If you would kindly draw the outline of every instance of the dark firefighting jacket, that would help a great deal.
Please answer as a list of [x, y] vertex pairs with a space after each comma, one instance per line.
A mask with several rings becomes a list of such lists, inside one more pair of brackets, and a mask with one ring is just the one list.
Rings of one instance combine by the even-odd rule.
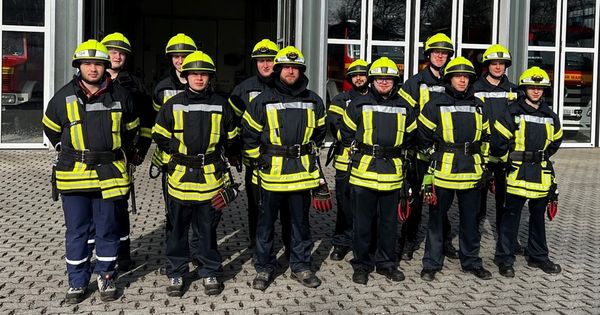
[[[174, 96], [185, 90], [186, 86], [185, 84], [181, 83], [177, 76], [176, 70], [172, 67], [170, 70], [169, 75], [160, 81], [158, 83], [155, 88], [153, 96], [153, 108], [157, 113], [166, 102], [168, 100]], [[164, 152], [159, 148], [157, 148], [154, 153], [152, 159], [152, 164], [160, 168], [161, 167], [168, 164], [170, 158], [168, 154]]]
[[156, 112], [153, 110], [152, 99], [143, 83], [142, 83], [141, 79], [131, 74], [126, 70], [121, 70], [113, 82], [127, 89], [132, 95], [134, 103], [134, 109], [140, 119], [139, 135], [136, 140], [134, 145], [141, 157], [145, 156], [152, 142], [151, 131], [155, 121]]
[[197, 93], [187, 89], [169, 99], [162, 107], [158, 114], [156, 122], [152, 132], [153, 138], [160, 149], [170, 155], [170, 159], [168, 163], [168, 194], [179, 202], [189, 204], [200, 203], [211, 199], [224, 184], [232, 183], [224, 157], [225, 151], [238, 137], [238, 130], [234, 123], [234, 114], [224, 98], [208, 90]]
[[554, 179], [554, 171], [549, 157], [556, 153], [562, 141], [563, 131], [558, 117], [545, 102], [542, 102], [537, 110], [525, 102], [525, 98], [521, 98], [509, 106], [508, 111], [494, 122], [497, 133], [492, 137], [492, 153], [511, 164], [507, 176], [507, 192], [512, 194], [534, 199], [547, 196], [550, 186]]
[[399, 91], [400, 96], [406, 100], [409, 104], [417, 110], [417, 113], [421, 111], [424, 105], [429, 101], [431, 92], [435, 92], [440, 93], [444, 92], [445, 80], [441, 77], [439, 78], [435, 77], [429, 66], [422, 70], [407, 80]]
[[250, 106], [244, 114], [242, 123], [244, 148], [245, 155], [261, 164], [260, 169], [254, 172], [253, 182], [259, 185], [257, 176], [260, 176], [260, 186], [266, 190], [280, 192], [300, 191], [314, 188], [319, 185], [320, 171], [316, 164], [317, 153], [313, 151], [321, 146], [326, 134], [325, 118], [326, 114], [322, 99], [315, 93], [307, 89], [308, 79], [303, 74], [293, 86], [286, 85], [279, 80], [279, 73], [275, 72], [272, 76], [274, 81], [274, 87], [264, 91], [252, 101]]
[[129, 92], [120, 86], [113, 84], [107, 75], [104, 80], [100, 91], [88, 98], [78, 83], [80, 79], [76, 77], [59, 90], [50, 101], [43, 118], [44, 132], [55, 148], [60, 143], [60, 155], [55, 168], [56, 184], [58, 191], [62, 193], [101, 191], [103, 199], [110, 200], [127, 197], [130, 185], [126, 168], [125, 155], [132, 147], [132, 143], [139, 127], [139, 120], [134, 110], [134, 105]]
[[[241, 118], [250, 105], [252, 100], [262, 93], [266, 89], [272, 87], [273, 83], [272, 77], [264, 78], [258, 74], [245, 80], [234, 88], [229, 98], [229, 103], [237, 117], [236, 123], [241, 127]], [[250, 160], [245, 156], [243, 156], [243, 162], [246, 166], [250, 166]]]
[[341, 129], [341, 137], [344, 147], [352, 147], [350, 174], [349, 180], [350, 184], [378, 191], [388, 191], [402, 188], [404, 176], [403, 169], [404, 158], [402, 148], [406, 147], [417, 127], [416, 118], [408, 103], [398, 95], [397, 88], [393, 88], [390, 99], [385, 99], [377, 92], [371, 89], [367, 95], [357, 97], [351, 101], [345, 111], [343, 119], [344, 124]]
[[344, 172], [347, 171], [349, 162], [349, 147], [341, 146], [341, 130], [343, 123], [343, 119], [345, 111], [350, 101], [362, 95], [359, 91], [352, 89], [352, 90], [340, 93], [332, 99], [328, 109], [326, 121], [330, 131], [337, 141], [334, 145], [338, 146], [337, 152], [336, 152], [333, 165], [336, 170]]
[[430, 171], [434, 176], [434, 184], [440, 187], [457, 190], [464, 190], [474, 188], [479, 185], [482, 177], [485, 160], [489, 146], [489, 123], [482, 108], [483, 103], [468, 90], [463, 93], [458, 92], [449, 86], [445, 86], [445, 93], [436, 93], [424, 107], [418, 119], [419, 123], [420, 149], [432, 148], [436, 150], [430, 155]]
[[[498, 117], [502, 116], [508, 108], [509, 104], [517, 100], [517, 99], [522, 93], [515, 84], [511, 83], [506, 75], [504, 75], [498, 85], [491, 84], [485, 77], [489, 74], [485, 74], [473, 83], [473, 89], [475, 96], [483, 101], [483, 109], [489, 121], [490, 129], [491, 134], [495, 133], [494, 123]], [[499, 162], [498, 157], [490, 156], [490, 162], [497, 163]]]

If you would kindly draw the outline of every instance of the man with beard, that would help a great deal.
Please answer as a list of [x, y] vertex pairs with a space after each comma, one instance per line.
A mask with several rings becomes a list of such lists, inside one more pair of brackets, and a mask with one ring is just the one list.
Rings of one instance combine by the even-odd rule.
[[495, 262], [498, 266], [500, 274], [505, 277], [514, 277], [515, 272], [513, 267], [522, 207], [528, 200], [529, 212], [529, 232], [527, 248], [527, 260], [530, 267], [538, 268], [549, 274], [561, 273], [561, 267], [550, 260], [546, 239], [544, 214], [546, 210], [550, 221], [555, 217], [558, 193], [553, 165], [549, 158], [556, 153], [562, 142], [563, 131], [558, 117], [543, 99], [544, 89], [551, 87], [550, 79], [547, 73], [538, 67], [532, 67], [523, 72], [519, 79], [519, 88], [523, 89], [525, 97], [511, 104], [508, 109], [495, 123], [496, 134], [492, 139], [492, 153], [508, 163], [508, 170], [506, 174], [507, 190], [504, 213], [501, 219], [496, 247]]
[[335, 229], [332, 241], [333, 249], [329, 259], [336, 261], [342, 261], [352, 246], [352, 231], [353, 227], [352, 212], [350, 206], [350, 192], [347, 175], [348, 165], [348, 155], [349, 147], [343, 147], [341, 143], [341, 131], [345, 109], [351, 101], [359, 96], [364, 95], [368, 93], [367, 71], [368, 63], [361, 59], [357, 59], [349, 65], [346, 74], [346, 79], [352, 86], [352, 90], [338, 94], [332, 99], [328, 111], [327, 122], [332, 135], [337, 139], [333, 143], [327, 158], [327, 162], [334, 161], [333, 165], [336, 170], [335, 181], [335, 191], [337, 203], [337, 212]]
[[[367, 285], [369, 273], [374, 270], [392, 281], [401, 281], [405, 278], [403, 273], [399, 270], [396, 255], [397, 227], [397, 213], [400, 201], [400, 192], [404, 184], [404, 167], [407, 144], [416, 128], [415, 116], [408, 103], [398, 95], [397, 86], [399, 79], [399, 72], [395, 63], [387, 57], [382, 57], [372, 63], [368, 73], [372, 88], [367, 95], [357, 96], [348, 106], [344, 114], [344, 124], [341, 130], [342, 143], [346, 147], [351, 147], [351, 156], [349, 162], [349, 182], [351, 193], [350, 203], [353, 215], [354, 228], [353, 235], [353, 251], [354, 257], [351, 262], [354, 270], [352, 280], [356, 283]], [[377, 230], [376, 249], [373, 257], [369, 251], [372, 240], [372, 230], [375, 225]]]
[[[129, 40], [122, 34], [117, 32], [105, 36], [101, 42], [108, 49], [111, 66], [107, 71], [110, 75], [113, 82], [127, 89], [132, 95], [134, 103], [134, 109], [140, 119], [140, 129], [134, 143], [134, 151], [131, 158], [128, 162], [134, 165], [139, 166], [142, 162], [152, 142], [151, 135], [151, 130], [154, 123], [154, 112], [152, 108], [152, 101], [141, 80], [125, 69], [125, 64], [130, 57], [132, 52], [131, 46]], [[124, 211], [119, 213], [117, 220], [119, 224], [120, 236], [120, 243], [117, 261], [117, 268], [121, 271], [128, 271], [134, 266], [134, 262], [131, 258], [130, 249], [130, 240], [129, 236], [130, 228], [130, 220], [128, 211]]]
[[[400, 95], [412, 106], [418, 116], [425, 105], [434, 94], [443, 93], [445, 82], [440, 70], [448, 63], [454, 53], [454, 49], [451, 39], [443, 33], [438, 33], [428, 38], [425, 43], [424, 54], [429, 63], [427, 67], [407, 80], [399, 91]], [[421, 222], [423, 204], [420, 194], [421, 184], [424, 176], [427, 171], [429, 164], [426, 154], [415, 149], [413, 154], [412, 162], [407, 174], [412, 193], [411, 214], [402, 225], [399, 243], [401, 260], [412, 260], [414, 251], [418, 248], [417, 236]], [[446, 213], [443, 220], [444, 236], [444, 255], [449, 258], [458, 259], [457, 251], [452, 243], [452, 233], [450, 223]]]
[[423, 200], [429, 204], [429, 218], [421, 278], [426, 281], [433, 281], [437, 272], [442, 269], [444, 260], [443, 249], [444, 244], [443, 220], [451, 205], [456, 194], [458, 198], [459, 216], [459, 257], [463, 272], [470, 273], [483, 280], [491, 279], [491, 273], [483, 267], [481, 258], [479, 256], [481, 235], [477, 218], [479, 210], [481, 179], [484, 171], [489, 143], [489, 124], [483, 112], [481, 100], [473, 96], [469, 84], [475, 75], [475, 70], [471, 62], [460, 55], [448, 63], [444, 70], [444, 77], [447, 81], [444, 93], [437, 95], [426, 104], [419, 116], [419, 133], [421, 140], [419, 144], [424, 151], [431, 152], [429, 170], [423, 180]]
[[306, 67], [304, 57], [300, 51], [291, 45], [280, 50], [275, 57], [273, 77], [274, 88], [265, 90], [253, 100], [243, 117], [243, 130], [244, 154], [253, 160], [254, 165], [258, 165], [252, 180], [259, 186], [260, 198], [255, 255], [255, 267], [257, 274], [252, 283], [253, 288], [264, 291], [268, 287], [276, 267], [276, 257], [273, 250], [273, 231], [278, 212], [282, 205], [287, 206], [291, 217], [292, 231], [290, 260], [291, 278], [310, 288], [317, 288], [322, 282], [311, 270], [311, 253], [313, 246], [310, 232], [309, 211], [311, 200], [311, 190], [318, 188], [329, 193], [321, 170], [317, 167], [318, 161], [317, 150], [324, 140], [326, 132], [324, 103], [317, 94], [307, 89], [308, 79], [304, 74]]
[[92, 272], [87, 242], [91, 231], [95, 230], [96, 261], [94, 272], [98, 274], [96, 278], [101, 301], [113, 301], [117, 296], [115, 282], [117, 278], [115, 267], [119, 245], [119, 238], [117, 220], [119, 213], [127, 211], [127, 201], [130, 185], [124, 154], [130, 155], [133, 141], [139, 127], [139, 119], [135, 114], [133, 101], [129, 92], [119, 85], [115, 85], [105, 70], [111, 65], [106, 47], [95, 40], [88, 40], [77, 47], [73, 56], [72, 66], [79, 69], [73, 80], [59, 90], [50, 101], [43, 118], [44, 132], [60, 155], [53, 169], [54, 188], [61, 194], [66, 230], [65, 248], [69, 288], [66, 295], [66, 303], [79, 303], [84, 299]]
[[[274, 58], [279, 50], [275, 43], [267, 39], [264, 39], [256, 43], [252, 51], [252, 59], [256, 62], [257, 74], [245, 80], [234, 88], [230, 97], [229, 101], [236, 115], [241, 118], [246, 110], [251, 105], [251, 101], [268, 88], [272, 87], [272, 82], [271, 75], [273, 71]], [[248, 204], [248, 213], [249, 247], [254, 248], [256, 241], [256, 232], [258, 213], [258, 187], [252, 183], [252, 175], [256, 166], [250, 164], [250, 159], [244, 157], [243, 162], [246, 167], [245, 178], [245, 186]], [[284, 206], [280, 211], [280, 220], [282, 227], [282, 237], [285, 248], [285, 256], [289, 258], [289, 249], [291, 234], [289, 213]]]

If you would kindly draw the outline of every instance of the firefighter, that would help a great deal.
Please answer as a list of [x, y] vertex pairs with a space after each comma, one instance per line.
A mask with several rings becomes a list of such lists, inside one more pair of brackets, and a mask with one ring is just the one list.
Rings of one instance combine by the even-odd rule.
[[[273, 86], [271, 77], [274, 59], [279, 49], [275, 43], [267, 39], [264, 39], [255, 44], [251, 54], [252, 59], [256, 62], [257, 74], [245, 80], [235, 87], [229, 99], [229, 101], [236, 115], [241, 118], [243, 114], [250, 105], [252, 100], [265, 90]], [[246, 167], [245, 176], [245, 187], [247, 195], [248, 207], [249, 247], [253, 248], [256, 242], [256, 230], [258, 214], [257, 186], [252, 183], [252, 176], [254, 169], [250, 163], [249, 159], [244, 158], [243, 162]], [[286, 257], [289, 257], [289, 249], [291, 234], [289, 212], [283, 207], [280, 211], [283, 243], [285, 247]]]
[[[454, 47], [450, 38], [441, 32], [429, 37], [425, 43], [424, 52], [425, 57], [428, 61], [428, 66], [407, 80], [399, 91], [400, 95], [412, 106], [418, 115], [432, 95], [445, 92], [445, 81], [441, 72], [454, 53]], [[413, 149], [411, 166], [408, 172], [408, 177], [412, 193], [411, 214], [402, 225], [399, 243], [401, 260], [412, 260], [414, 251], [418, 248], [417, 235], [421, 224], [422, 210], [423, 206], [422, 199], [419, 194], [423, 178], [428, 168], [429, 162], [425, 154]], [[444, 214], [443, 224], [444, 238], [444, 255], [449, 258], [458, 259], [458, 254], [452, 243], [452, 234], [451, 225], [446, 214]]]
[[[180, 33], [170, 38], [165, 48], [165, 53], [172, 65], [167, 76], [157, 83], [153, 93], [153, 107], [156, 114], [168, 99], [185, 90], [186, 78], [181, 76], [182, 63], [185, 57], [197, 49], [195, 42], [188, 36], [182, 33]], [[155, 178], [161, 175], [162, 192], [166, 207], [168, 206], [167, 177], [169, 155], [163, 151], [157, 146], [152, 157], [150, 169], [150, 177]], [[167, 213], [165, 227], [167, 235], [172, 226]], [[195, 246], [195, 240], [193, 236], [190, 241], [190, 246], [193, 253]], [[165, 274], [167, 266], [160, 268], [160, 274]], [[198, 265], [197, 261], [190, 259], [194, 265]]]
[[61, 195], [66, 229], [66, 258], [69, 287], [66, 296], [66, 303], [78, 303], [84, 299], [92, 271], [87, 243], [91, 229], [95, 230], [96, 259], [95, 270], [101, 301], [113, 301], [117, 296], [115, 282], [117, 275], [115, 267], [119, 245], [119, 237], [117, 223], [118, 213], [127, 211], [127, 199], [130, 185], [126, 167], [126, 155], [130, 155], [133, 141], [139, 127], [139, 119], [135, 114], [133, 101], [127, 91], [118, 84], [114, 84], [105, 70], [111, 65], [106, 47], [95, 40], [88, 40], [77, 47], [73, 56], [72, 66], [79, 70], [72, 80], [58, 91], [50, 101], [42, 121], [45, 134], [59, 154], [53, 173], [55, 187]]
[[509, 109], [495, 121], [496, 134], [492, 139], [492, 153], [508, 163], [506, 178], [507, 190], [504, 213], [502, 217], [496, 246], [495, 261], [502, 276], [514, 278], [515, 272], [513, 266], [515, 259], [515, 252], [522, 208], [527, 200], [529, 207], [529, 231], [527, 248], [528, 254], [528, 265], [550, 274], [561, 273], [561, 267], [549, 259], [546, 239], [544, 214], [548, 205], [548, 214], [551, 220], [555, 212], [557, 192], [555, 175], [552, 163], [549, 159], [559, 148], [562, 141], [563, 131], [558, 117], [543, 99], [544, 89], [551, 86], [550, 79], [547, 73], [538, 67], [532, 67], [523, 72], [519, 79], [519, 87], [523, 90], [525, 97], [510, 105]]
[[[142, 81], [125, 69], [125, 65], [132, 52], [132, 50], [129, 40], [122, 34], [117, 32], [108, 35], [103, 38], [101, 42], [108, 50], [111, 66], [107, 70], [110, 75], [113, 82], [127, 89], [132, 95], [134, 102], [134, 109], [140, 119], [140, 126], [139, 133], [135, 138], [133, 154], [128, 162], [136, 166], [141, 164], [152, 142], [151, 135], [151, 130], [154, 123], [154, 112], [152, 108], [152, 101]], [[121, 271], [128, 271], [134, 266], [134, 262], [131, 258], [130, 249], [130, 220], [128, 211], [119, 212], [118, 222], [120, 231], [120, 243], [117, 261], [117, 268]]]
[[198, 240], [197, 247], [192, 254], [193, 258], [201, 263], [197, 272], [202, 281], [206, 295], [219, 295], [224, 287], [218, 278], [222, 272], [222, 258], [217, 247], [216, 230], [222, 215], [221, 209], [210, 203], [216, 195], [227, 206], [237, 194], [237, 188], [234, 184], [227, 164], [223, 156], [235, 152], [235, 145], [238, 134], [234, 114], [224, 98], [214, 93], [210, 87], [216, 71], [213, 60], [203, 52], [198, 51], [190, 54], [184, 59], [181, 69], [181, 75], [188, 82], [185, 90], [170, 99], [160, 108], [152, 134], [155, 141], [160, 149], [170, 155], [168, 166], [168, 214], [172, 227], [166, 237], [167, 275], [169, 282], [166, 293], [170, 296], [183, 296], [183, 277], [188, 271], [188, 233], [191, 225], [192, 233]]
[[447, 81], [445, 93], [438, 95], [427, 103], [419, 116], [419, 132], [422, 148], [432, 153], [430, 157], [430, 168], [423, 180], [423, 198], [429, 205], [429, 219], [421, 279], [428, 281], [434, 280], [436, 272], [442, 269], [444, 259], [443, 250], [443, 219], [452, 204], [455, 193], [458, 198], [460, 224], [459, 233], [459, 256], [462, 270], [484, 280], [491, 279], [491, 273], [485, 269], [479, 256], [481, 236], [477, 219], [481, 194], [480, 190], [489, 144], [489, 125], [482, 109], [482, 102], [472, 94], [470, 83], [475, 75], [474, 66], [466, 58], [459, 56], [448, 63], [444, 70], [444, 77]]
[[350, 205], [350, 187], [348, 184], [347, 172], [348, 168], [348, 155], [349, 147], [343, 147], [341, 141], [341, 128], [343, 124], [343, 118], [346, 107], [352, 100], [360, 96], [368, 94], [368, 82], [367, 73], [368, 63], [361, 59], [357, 59], [350, 64], [346, 72], [346, 80], [352, 85], [352, 89], [346, 92], [342, 92], [333, 98], [328, 109], [327, 122], [332, 135], [336, 139], [332, 145], [328, 154], [326, 166], [333, 159], [333, 165], [336, 170], [335, 181], [335, 192], [337, 204], [337, 213], [334, 234], [332, 239], [333, 249], [329, 259], [336, 261], [342, 261], [352, 247], [352, 242], [353, 236], [352, 231], [353, 227], [352, 212]]
[[[353, 215], [354, 228], [353, 235], [353, 251], [354, 257], [351, 262], [354, 272], [352, 279], [355, 283], [367, 284], [369, 274], [375, 268], [378, 273], [393, 281], [401, 281], [405, 278], [403, 273], [399, 270], [396, 255], [397, 227], [397, 216], [404, 180], [405, 148], [417, 126], [414, 114], [409, 105], [398, 93], [399, 72], [395, 63], [387, 57], [382, 57], [371, 64], [368, 73], [368, 78], [371, 83], [370, 93], [353, 99], [345, 110], [341, 132], [343, 147], [351, 147], [352, 153], [349, 162], [349, 182], [351, 194], [350, 205]], [[377, 229], [376, 250], [373, 258], [369, 253], [372, 229], [375, 220]]]
[[292, 228], [290, 264], [291, 270], [291, 278], [310, 288], [318, 287], [322, 282], [311, 270], [311, 252], [313, 245], [311, 238], [309, 222], [309, 209], [311, 202], [311, 190], [322, 188], [314, 193], [313, 199], [317, 199], [329, 193], [322, 172], [318, 166], [317, 150], [324, 140], [326, 132], [325, 119], [326, 114], [323, 102], [317, 94], [307, 89], [308, 79], [304, 74], [306, 67], [303, 54], [292, 45], [280, 50], [275, 57], [273, 77], [273, 88], [264, 91], [254, 99], [243, 116], [243, 130], [244, 154], [250, 158], [257, 167], [253, 180], [259, 186], [260, 200], [255, 252], [255, 267], [257, 274], [252, 283], [254, 289], [265, 291], [271, 281], [276, 265], [276, 257], [273, 250], [273, 231], [278, 211], [282, 205], [287, 206], [291, 219]]

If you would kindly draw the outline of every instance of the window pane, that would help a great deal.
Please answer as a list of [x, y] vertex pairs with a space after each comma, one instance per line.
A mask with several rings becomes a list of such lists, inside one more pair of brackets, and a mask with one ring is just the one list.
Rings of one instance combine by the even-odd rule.
[[344, 44], [328, 44], [327, 69], [327, 82], [326, 89], [328, 101], [335, 96], [343, 91], [351, 90], [351, 85], [345, 79], [345, 71], [352, 62], [360, 57], [360, 45]]
[[562, 123], [565, 131], [564, 138], [566, 142], [591, 142], [592, 89], [594, 81], [593, 72], [593, 53], [566, 53], [564, 80], [565, 92]]
[[406, 2], [397, 0], [375, 0], [373, 7], [373, 30], [372, 28], [373, 39], [378, 40], [390, 40], [401, 41], [405, 39]]
[[19, 0], [17, 1], [2, 1], [3, 17], [3, 24], [8, 25], [44, 26], [44, 0]]
[[361, 17], [361, 0], [328, 0], [328, 38], [347, 39], [360, 39]]
[[557, 1], [555, 0], [538, 0], [534, 1], [530, 1], [530, 14], [529, 37], [529, 45], [542, 46], [553, 46], [555, 45]]
[[552, 87], [554, 87], [554, 83], [555, 57], [554, 52], [534, 51], [529, 51], [528, 56], [528, 68], [535, 66], [539, 67], [547, 72], [550, 78], [552, 86], [550, 89], [546, 89], [544, 98], [548, 105], [552, 108], [554, 104]]
[[43, 83], [44, 67], [43, 63], [44, 51], [44, 38], [42, 33], [8, 32], [4, 31], [2, 35], [2, 92], [1, 96], [2, 108], [2, 133], [0, 141], [4, 143], [41, 143], [43, 131], [41, 123], [43, 111]]
[[471, 61], [476, 71], [476, 77], [479, 78], [483, 71], [488, 69], [484, 69], [483, 64], [480, 62], [482, 59], [483, 52], [486, 50], [482, 49], [475, 49], [463, 48], [462, 51], [462, 56], [466, 58], [470, 61]]
[[575, 1], [571, 0], [568, 2], [567, 15], [567, 27], [566, 38], [567, 46], [574, 47], [594, 47], [594, 41], [595, 5], [595, 0], [581, 0]]
[[420, 28], [419, 41], [424, 42], [429, 37], [437, 33], [444, 33], [449, 36], [451, 32], [452, 14], [452, 0], [421, 0], [420, 17]]
[[492, 40], [493, 10], [493, 0], [465, 0], [463, 14], [463, 43], [491, 44]]
[[400, 74], [400, 82], [403, 82], [404, 78], [404, 47], [394, 46], [372, 46], [372, 50], [371, 59], [372, 62], [376, 60], [381, 57], [387, 57], [396, 63], [398, 67]]

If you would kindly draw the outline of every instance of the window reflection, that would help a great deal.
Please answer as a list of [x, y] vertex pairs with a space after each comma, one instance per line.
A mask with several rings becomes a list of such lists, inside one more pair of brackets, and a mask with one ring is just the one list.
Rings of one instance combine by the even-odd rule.
[[554, 76], [555, 60], [555, 56], [554, 52], [538, 51], [529, 51], [528, 56], [528, 68], [535, 66], [539, 67], [547, 72], [550, 78], [551, 82], [551, 88], [547, 89], [544, 94], [544, 98], [547, 104], [553, 109], [554, 102], [552, 89], [554, 86]]
[[347, 39], [360, 39], [361, 13], [361, 0], [328, 0], [328, 38]]
[[387, 40], [402, 41], [405, 37], [406, 1], [390, 0], [375, 0], [373, 7], [373, 39], [378, 40]]
[[595, 12], [595, 0], [582, 0], [574, 1], [572, 0], [568, 2], [567, 15], [567, 27], [566, 38], [567, 46], [576, 47], [594, 47], [594, 34]]
[[555, 46], [556, 26], [556, 21], [557, 1], [553, 0], [538, 0], [536, 1], [530, 1], [530, 14], [529, 37], [529, 45], [540, 46]]
[[8, 25], [44, 26], [44, 0], [6, 0], [2, 2], [3, 24]]
[[572, 131], [569, 133], [565, 134], [565, 140], [569, 140], [577, 142], [590, 142], [591, 123], [592, 89], [594, 80], [593, 75], [593, 53], [578, 53], [568, 52], [565, 57], [564, 90], [565, 91], [562, 122], [565, 131]]
[[451, 31], [452, 15], [452, 0], [421, 0], [420, 17], [420, 28], [419, 41], [424, 42], [429, 37], [440, 32], [449, 35]]
[[471, 43], [488, 44], [492, 42], [493, 7], [494, 0], [465, 0], [463, 14], [463, 36], [462, 41], [465, 43]]
[[0, 141], [4, 143], [31, 143], [42, 142], [42, 127], [41, 123], [43, 107], [43, 83], [44, 67], [43, 63], [44, 49], [43, 33], [8, 32], [4, 31], [2, 35], [2, 92], [1, 96], [2, 112], [2, 133]]
[[476, 77], [479, 78], [481, 74], [485, 71], [488, 71], [486, 70], [481, 62], [484, 50], [485, 49], [473, 49], [463, 48], [462, 51], [462, 56], [471, 61], [475, 69], [476, 73]]
[[327, 84], [326, 89], [328, 101], [329, 100], [341, 92], [351, 89], [351, 85], [345, 80], [345, 74], [346, 70], [352, 62], [360, 57], [360, 45], [344, 44], [328, 44], [327, 63]]
[[400, 74], [400, 82], [404, 82], [404, 58], [405, 60], [404, 52], [404, 48], [397, 46], [373, 46], [372, 49], [371, 60], [374, 61], [381, 57], [386, 57], [390, 59], [395, 62], [398, 67]]

